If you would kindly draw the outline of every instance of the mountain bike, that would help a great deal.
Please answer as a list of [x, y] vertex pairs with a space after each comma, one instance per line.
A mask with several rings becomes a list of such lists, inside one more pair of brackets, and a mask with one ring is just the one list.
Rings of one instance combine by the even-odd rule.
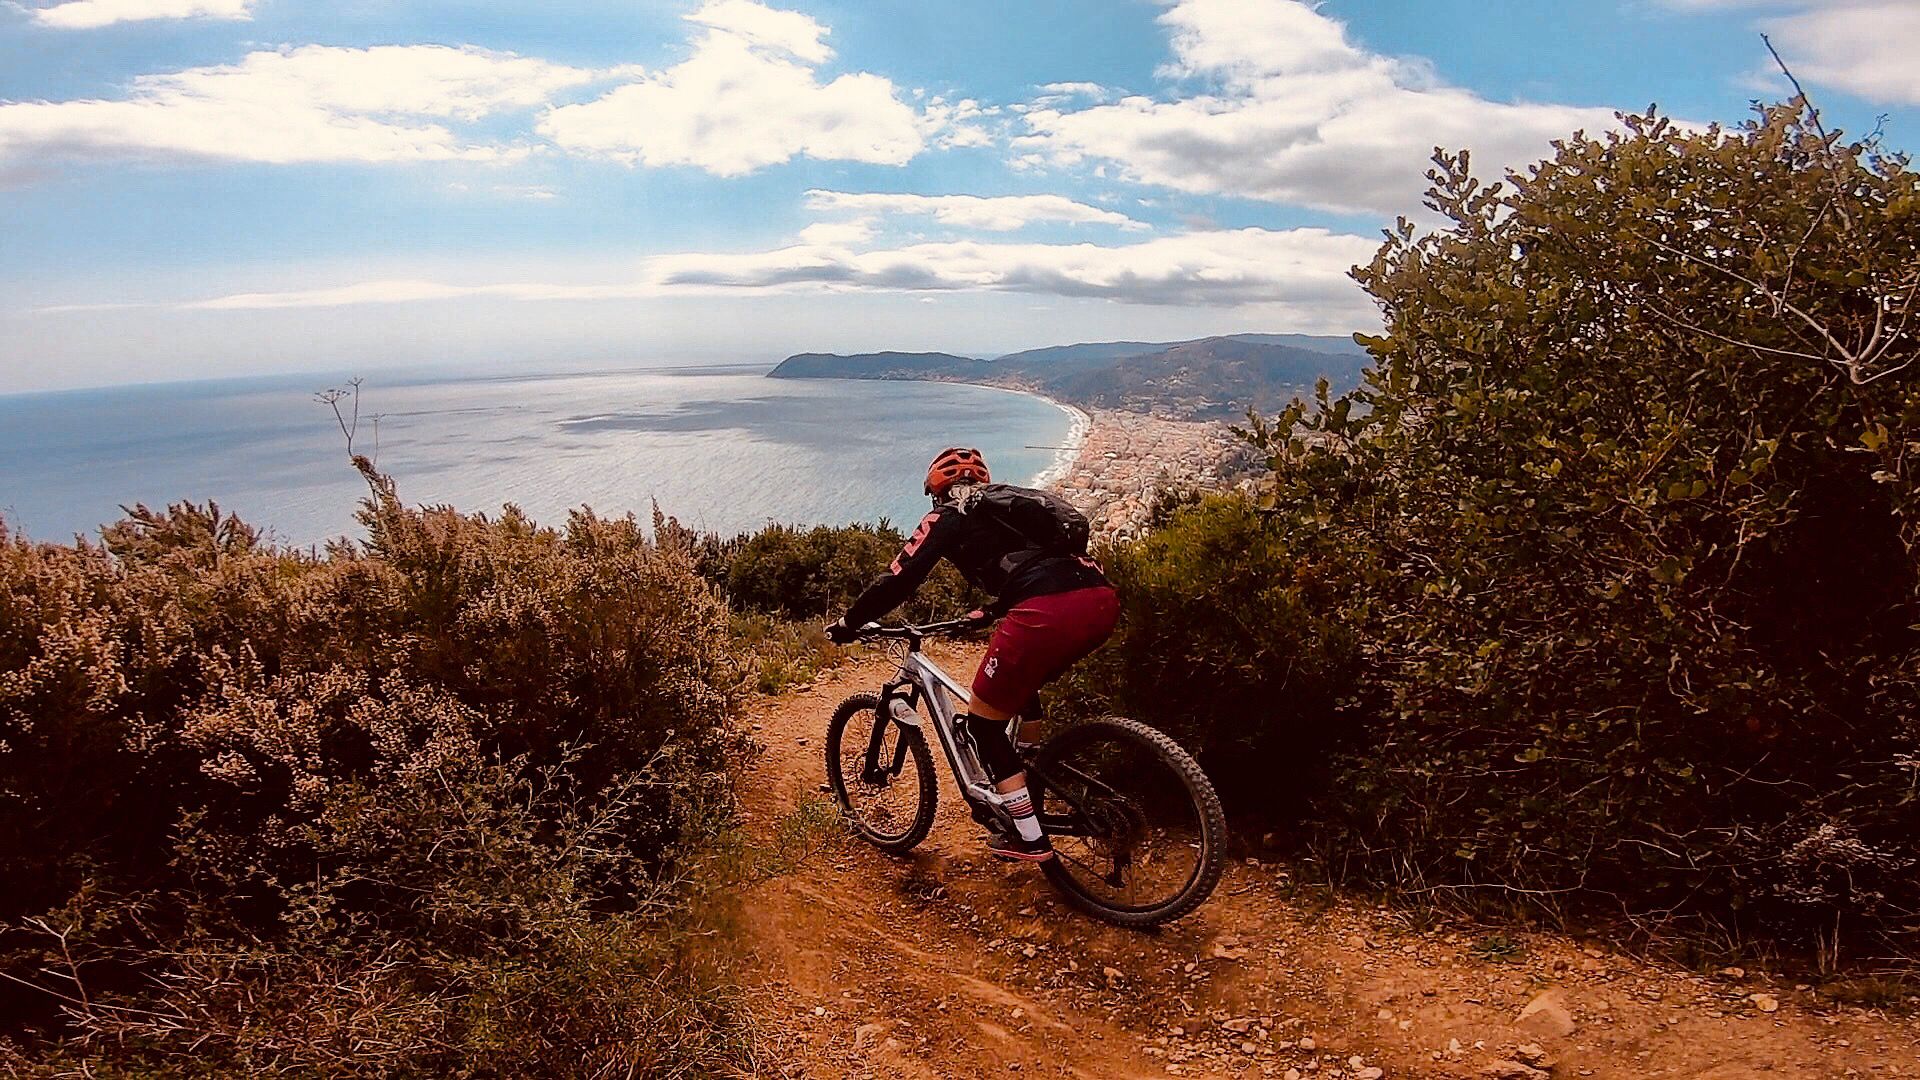
[[[1027, 770], [1028, 788], [1042, 827], [1052, 840], [1056, 856], [1040, 864], [1047, 878], [1083, 911], [1121, 926], [1151, 927], [1179, 918], [1203, 903], [1219, 881], [1224, 861], [1225, 821], [1218, 795], [1196, 761], [1168, 736], [1138, 721], [1113, 717], [1073, 724], [1038, 746], [1018, 742], [1019, 717], [1008, 728]], [[959, 717], [969, 693], [921, 651], [928, 637], [966, 635], [983, 627], [977, 618], [931, 624], [884, 627], [872, 623], [858, 631], [860, 639], [886, 642], [898, 652], [900, 670], [877, 694], [859, 693], [843, 701], [832, 715], [824, 744], [829, 788], [854, 832], [884, 852], [903, 855], [926, 838], [934, 821], [939, 789], [925, 732], [931, 726], [958, 788], [976, 823], [1010, 829], [1011, 822]]]

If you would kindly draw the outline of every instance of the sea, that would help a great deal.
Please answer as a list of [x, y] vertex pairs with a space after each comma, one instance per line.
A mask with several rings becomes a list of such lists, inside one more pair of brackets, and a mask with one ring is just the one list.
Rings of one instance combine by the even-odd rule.
[[[758, 367], [655, 368], [563, 374], [369, 377], [360, 385], [356, 428], [351, 394], [341, 400], [356, 451], [374, 458], [407, 503], [493, 513], [511, 502], [542, 523], [563, 525], [567, 510], [585, 505], [604, 515], [636, 514], [648, 521], [654, 503], [686, 525], [727, 536], [777, 523], [808, 525], [888, 520], [908, 529], [927, 509], [921, 486], [926, 464], [942, 447], [958, 444], [981, 448], [998, 480], [1042, 484], [1065, 469], [1085, 428], [1079, 413], [1040, 397], [983, 387], [923, 382], [771, 379]], [[367, 489], [348, 462], [346, 433], [318, 394], [347, 383], [322, 376], [278, 376], [0, 395], [0, 516], [14, 534], [63, 543], [121, 517], [124, 506], [214, 501], [285, 545], [303, 547], [364, 534], [353, 515]]]

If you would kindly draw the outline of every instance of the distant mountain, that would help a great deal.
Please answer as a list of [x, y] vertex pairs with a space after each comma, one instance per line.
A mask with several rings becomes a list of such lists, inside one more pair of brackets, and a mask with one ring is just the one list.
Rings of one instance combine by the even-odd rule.
[[923, 379], [976, 382], [1039, 391], [1080, 405], [1197, 417], [1237, 417], [1250, 408], [1274, 412], [1296, 396], [1308, 394], [1317, 380], [1325, 377], [1340, 391], [1356, 385], [1369, 356], [1348, 338], [1285, 334], [1243, 334], [1169, 343], [1131, 342], [1086, 343], [1035, 349], [986, 360], [943, 353], [797, 354], [780, 363], [769, 375], [779, 378]]
[[1287, 346], [1321, 352], [1350, 355], [1364, 355], [1364, 350], [1348, 335], [1260, 334], [1235, 334], [1203, 339], [1152, 343], [1128, 341], [1051, 346], [1007, 354], [996, 358], [996, 362], [1012, 361], [1023, 364], [1050, 362], [1114, 359], [1155, 353], [1205, 340], [1228, 340]]
[[807, 353], [790, 356], [769, 373], [772, 378], [825, 378], [906, 379], [936, 377], [955, 379], [976, 375], [984, 377], [992, 373], [986, 361], [939, 352], [914, 353], [890, 351], [855, 355]]
[[1158, 352], [1123, 357], [1094, 368], [1039, 377], [1042, 388], [1066, 400], [1093, 406], [1141, 411], [1171, 410], [1189, 416], [1241, 416], [1249, 407], [1265, 413], [1279, 410], [1295, 397], [1307, 395], [1322, 377], [1342, 390], [1356, 385], [1368, 359], [1365, 353], [1343, 354], [1233, 338], [1208, 338], [1180, 344]]
[[1233, 340], [1253, 342], [1263, 344], [1284, 345], [1307, 350], [1345, 355], [1365, 356], [1365, 349], [1353, 340], [1352, 335], [1256, 334], [1227, 335]]
[[1007, 354], [995, 358], [995, 363], [1039, 364], [1069, 361], [1108, 360], [1160, 351], [1180, 343], [1172, 342], [1157, 343], [1124, 341], [1122, 342], [1085, 343], [1044, 347]]

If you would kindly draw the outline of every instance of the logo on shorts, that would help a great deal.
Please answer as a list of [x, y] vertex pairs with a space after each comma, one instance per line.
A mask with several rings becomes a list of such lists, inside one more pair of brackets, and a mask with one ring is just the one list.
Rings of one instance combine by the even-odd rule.
[[998, 665], [998, 658], [997, 656], [988, 658], [984, 666], [984, 673], [987, 678], [991, 678], [995, 676]]

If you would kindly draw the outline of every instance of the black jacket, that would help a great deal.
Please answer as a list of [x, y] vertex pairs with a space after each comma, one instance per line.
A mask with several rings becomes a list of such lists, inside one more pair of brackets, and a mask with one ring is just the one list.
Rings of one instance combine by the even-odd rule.
[[886, 572], [876, 578], [848, 609], [843, 620], [847, 626], [858, 627], [880, 618], [911, 597], [941, 558], [948, 559], [973, 586], [997, 597], [989, 612], [1000, 614], [1028, 598], [1107, 584], [1107, 580], [1096, 562], [1086, 557], [1046, 554], [1004, 525], [982, 514], [968, 515], [958, 504], [940, 504], [924, 517]]

